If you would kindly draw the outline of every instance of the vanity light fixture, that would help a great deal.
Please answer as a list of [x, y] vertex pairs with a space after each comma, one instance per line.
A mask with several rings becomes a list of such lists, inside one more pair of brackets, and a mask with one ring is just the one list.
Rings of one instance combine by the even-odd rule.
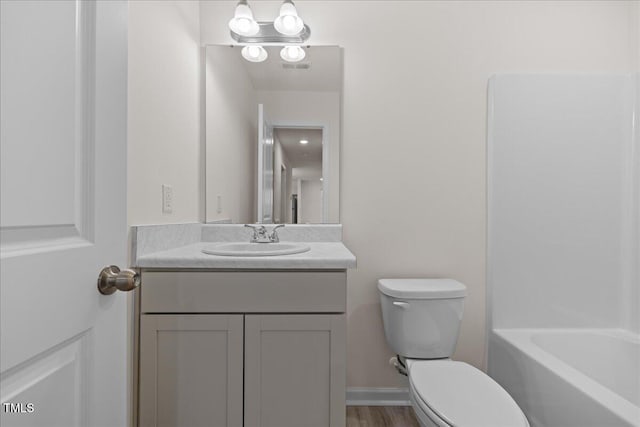
[[292, 0], [285, 0], [280, 8], [279, 15], [274, 22], [274, 27], [279, 33], [290, 36], [296, 35], [300, 33], [304, 27], [304, 21], [298, 16], [296, 8]]
[[252, 36], [257, 34], [260, 30], [258, 23], [254, 20], [253, 14], [246, 0], [240, 0], [236, 7], [234, 17], [229, 22], [229, 27], [232, 32], [242, 36]]
[[290, 45], [282, 48], [280, 55], [282, 59], [288, 62], [298, 62], [305, 58], [306, 54], [304, 50], [299, 46], [294, 46]]
[[307, 143], [310, 141], [303, 139], [299, 141], [301, 145], [302, 144], [305, 145], [305, 144], [309, 144]]
[[[230, 35], [238, 43], [245, 46], [242, 50], [243, 58], [253, 62], [260, 62], [265, 60], [267, 55], [262, 46], [267, 45], [284, 46], [280, 54], [283, 60], [289, 62], [298, 62], [306, 56], [305, 51], [300, 47], [310, 36], [310, 29], [298, 15], [292, 0], [285, 0], [280, 8], [279, 16], [272, 22], [256, 22], [247, 0], [240, 0], [236, 6], [234, 17], [229, 21]], [[250, 53], [246, 47], [258, 47], [263, 50], [264, 54], [257, 55], [257, 50], [252, 49]]]
[[261, 46], [257, 45], [249, 45], [244, 47], [241, 51], [242, 56], [247, 60], [251, 62], [262, 62], [267, 59], [268, 55], [267, 51]]

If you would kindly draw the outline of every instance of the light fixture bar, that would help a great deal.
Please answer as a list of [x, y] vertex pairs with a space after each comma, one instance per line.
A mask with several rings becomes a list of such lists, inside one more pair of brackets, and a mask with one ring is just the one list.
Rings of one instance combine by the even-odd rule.
[[299, 34], [292, 36], [284, 35], [278, 32], [275, 28], [273, 22], [258, 22], [259, 30], [257, 34], [250, 36], [243, 36], [231, 31], [230, 32], [231, 37], [238, 43], [256, 43], [260, 44], [275, 43], [295, 44], [305, 42], [310, 36], [311, 32], [309, 27], [305, 24], [302, 30]]

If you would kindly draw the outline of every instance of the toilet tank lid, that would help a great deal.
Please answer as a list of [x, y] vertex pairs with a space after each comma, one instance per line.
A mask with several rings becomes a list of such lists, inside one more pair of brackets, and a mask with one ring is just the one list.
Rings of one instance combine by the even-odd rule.
[[384, 294], [392, 297], [410, 299], [435, 299], [462, 298], [466, 296], [466, 287], [461, 283], [453, 279], [441, 278], [423, 278], [419, 279], [380, 279], [378, 282], [378, 289]]

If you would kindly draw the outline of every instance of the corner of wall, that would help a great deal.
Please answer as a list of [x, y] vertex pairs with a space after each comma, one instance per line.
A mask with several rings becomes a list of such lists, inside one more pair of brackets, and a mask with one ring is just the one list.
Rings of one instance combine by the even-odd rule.
[[[128, 147], [127, 186], [128, 224], [172, 223], [197, 221], [203, 218], [203, 182], [201, 121], [200, 2], [193, 1], [145, 1], [129, 3], [128, 127], [127, 131]], [[162, 184], [172, 185], [174, 193], [172, 213], [162, 213]]]

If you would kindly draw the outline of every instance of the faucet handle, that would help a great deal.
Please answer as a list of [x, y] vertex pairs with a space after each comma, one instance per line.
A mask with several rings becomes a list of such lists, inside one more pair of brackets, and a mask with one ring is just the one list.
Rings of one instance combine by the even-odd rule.
[[251, 242], [260, 242], [265, 241], [263, 240], [267, 238], [267, 232], [266, 228], [262, 225], [256, 225], [244, 224], [245, 227], [250, 228], [253, 230], [253, 234], [251, 240]]
[[273, 228], [269, 237], [270, 241], [274, 243], [275, 243], [279, 242], [279, 237], [276, 230], [279, 228], [284, 227], [285, 227], [285, 224], [278, 224]]

